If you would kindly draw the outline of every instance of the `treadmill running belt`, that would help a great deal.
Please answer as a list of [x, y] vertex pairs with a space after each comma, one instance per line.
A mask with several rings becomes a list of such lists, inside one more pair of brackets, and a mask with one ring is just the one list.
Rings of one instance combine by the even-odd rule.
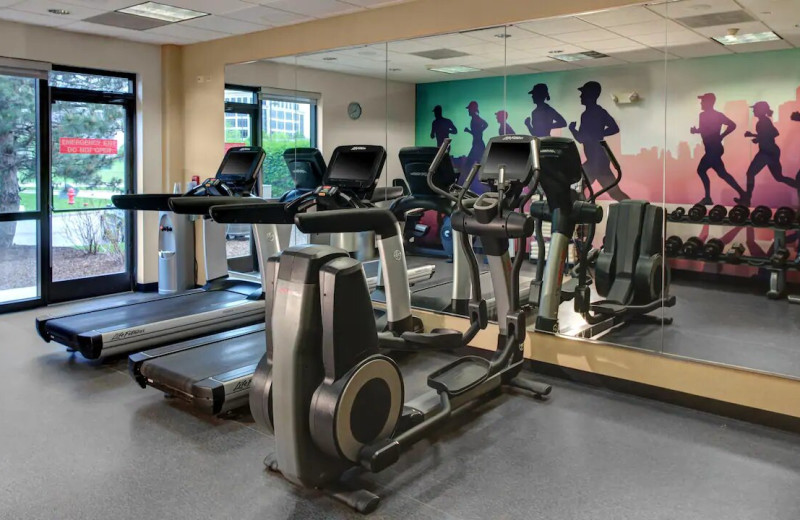
[[213, 309], [217, 309], [247, 299], [245, 295], [236, 292], [219, 290], [188, 293], [173, 297], [143, 302], [125, 306], [106, 309], [54, 319], [46, 323], [47, 331], [62, 337], [72, 337], [85, 332], [94, 331], [103, 332], [138, 326], [201, 313]]
[[195, 383], [202, 380], [257, 363], [266, 351], [264, 327], [259, 327], [260, 330], [248, 334], [159, 357], [145, 362], [141, 368], [142, 375], [163, 385], [191, 395]]

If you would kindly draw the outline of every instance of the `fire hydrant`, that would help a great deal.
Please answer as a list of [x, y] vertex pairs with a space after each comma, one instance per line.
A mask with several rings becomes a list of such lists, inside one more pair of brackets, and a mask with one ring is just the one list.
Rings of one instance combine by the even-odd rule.
[[74, 205], [75, 203], [75, 189], [71, 187], [67, 189], [68, 204], [70, 205]]

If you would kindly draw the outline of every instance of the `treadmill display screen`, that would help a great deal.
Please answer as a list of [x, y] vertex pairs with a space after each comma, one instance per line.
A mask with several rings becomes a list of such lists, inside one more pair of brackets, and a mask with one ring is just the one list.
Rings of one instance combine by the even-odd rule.
[[339, 153], [328, 167], [328, 182], [332, 183], [333, 181], [356, 182], [362, 184], [368, 184], [374, 181], [378, 173], [376, 170], [379, 157], [372, 153], [356, 152], [350, 153]]
[[501, 164], [505, 166], [505, 181], [515, 180], [520, 181], [526, 181], [531, 174], [531, 156], [532, 150], [529, 142], [503, 142], [494, 141], [490, 145], [487, 157], [481, 171], [481, 178], [486, 179], [499, 179], [499, 172]]
[[249, 178], [254, 176], [259, 154], [251, 152], [232, 152], [227, 155], [219, 173], [220, 176], [237, 177], [244, 177]]

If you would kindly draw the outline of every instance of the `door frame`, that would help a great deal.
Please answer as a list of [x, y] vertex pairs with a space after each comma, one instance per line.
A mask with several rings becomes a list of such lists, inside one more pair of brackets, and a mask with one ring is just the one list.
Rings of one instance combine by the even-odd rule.
[[46, 182], [48, 201], [46, 218], [48, 226], [47, 234], [42, 237], [46, 240], [46, 251], [48, 258], [47, 268], [42, 274], [42, 285], [47, 287], [47, 304], [135, 290], [137, 238], [136, 212], [129, 212], [126, 216], [126, 268], [125, 272], [53, 282], [51, 253], [52, 249], [51, 221], [54, 211], [50, 194], [52, 190], [52, 173], [50, 167], [50, 156], [53, 152], [50, 132], [52, 105], [56, 102], [81, 102], [122, 106], [125, 110], [125, 193], [130, 194], [135, 192], [136, 152], [136, 74], [84, 68], [54, 66], [52, 71], [79, 73], [122, 78], [131, 81], [131, 93], [113, 93], [62, 87], [50, 87], [47, 114], [47, 153], [48, 167], [44, 170]]

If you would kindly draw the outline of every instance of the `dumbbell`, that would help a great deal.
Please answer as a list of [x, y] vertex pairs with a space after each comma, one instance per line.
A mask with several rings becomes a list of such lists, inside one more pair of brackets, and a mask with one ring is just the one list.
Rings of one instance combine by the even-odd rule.
[[781, 207], [775, 212], [774, 219], [776, 226], [782, 228], [789, 228], [793, 226], [795, 222], [797, 215], [794, 209], [787, 207]]
[[780, 268], [785, 266], [789, 258], [789, 251], [785, 248], [777, 248], [773, 253], [770, 259], [770, 264], [774, 267]]
[[689, 209], [688, 213], [690, 221], [698, 222], [702, 220], [706, 215], [707, 209], [704, 205], [696, 204]]
[[724, 244], [719, 238], [713, 238], [708, 240], [703, 247], [703, 256], [708, 259], [713, 260], [717, 260], [720, 256], [724, 248]]
[[704, 246], [704, 242], [698, 237], [691, 237], [684, 243], [681, 249], [681, 254], [689, 258], [697, 258], [703, 251]]
[[745, 248], [743, 244], [739, 243], [734, 243], [728, 251], [725, 258], [726, 262], [733, 264], [737, 264], [741, 263], [743, 256], [745, 252]]
[[679, 255], [683, 246], [683, 240], [679, 237], [674, 235], [669, 237], [665, 243], [665, 252], [668, 257], [675, 257]]
[[741, 205], [737, 205], [732, 208], [728, 214], [729, 221], [734, 224], [745, 224], [747, 220], [750, 215], [750, 210], [745, 206]]
[[713, 223], [717, 223], [722, 222], [727, 215], [727, 207], [717, 204], [708, 212], [709, 221]]
[[754, 225], [759, 226], [767, 226], [772, 218], [772, 211], [769, 207], [761, 205], [756, 207], [751, 214], [750, 217]]
[[683, 219], [686, 213], [686, 209], [682, 207], [678, 207], [672, 211], [669, 215], [669, 219], [673, 221], [679, 221]]

